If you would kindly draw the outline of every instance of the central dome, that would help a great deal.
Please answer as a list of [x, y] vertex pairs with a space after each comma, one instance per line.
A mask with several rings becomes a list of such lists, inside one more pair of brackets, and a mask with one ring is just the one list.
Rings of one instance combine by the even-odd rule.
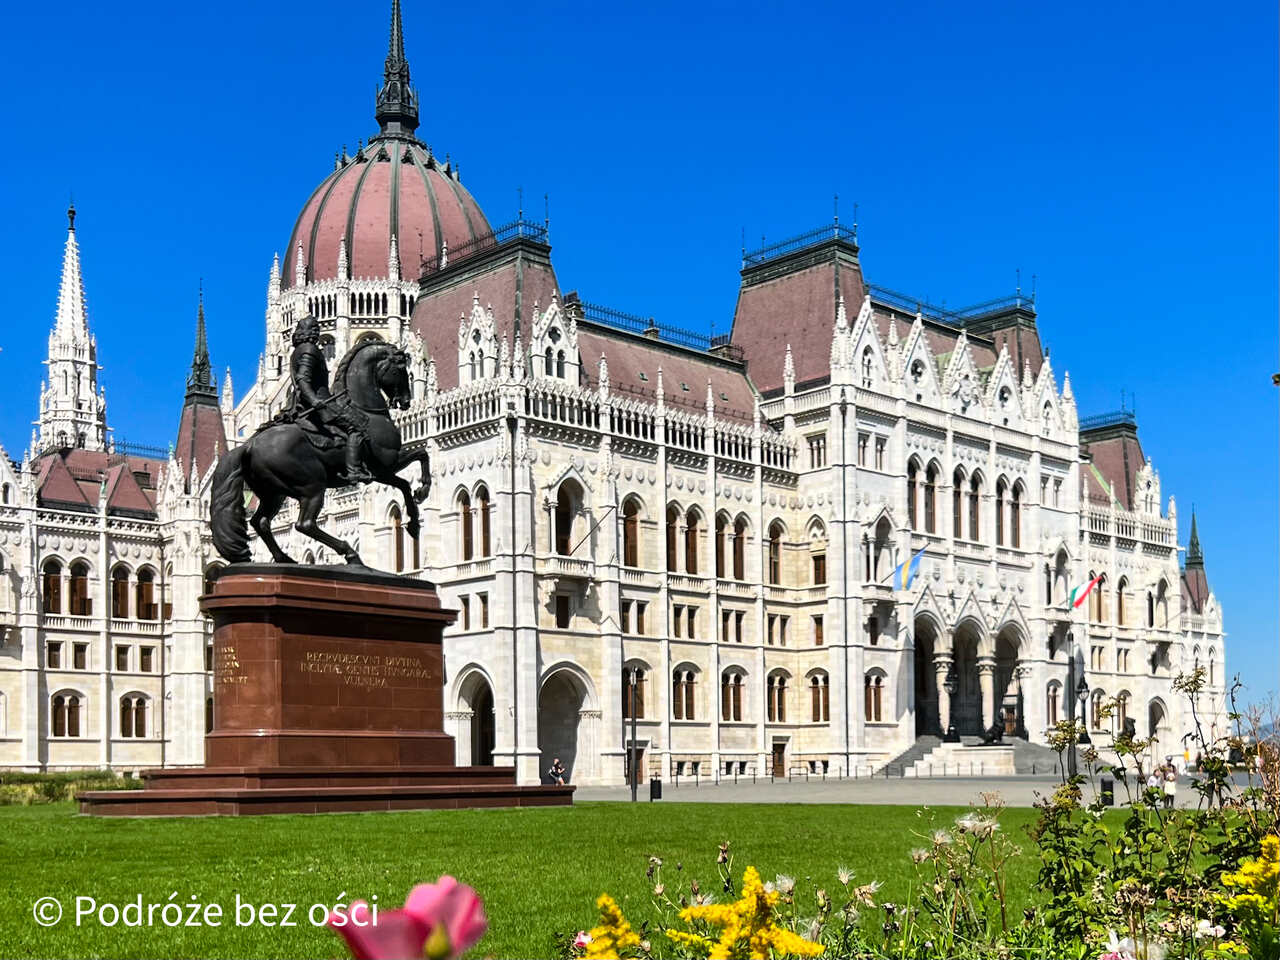
[[384, 82], [377, 95], [375, 115], [381, 132], [352, 157], [341, 156], [333, 173], [317, 187], [301, 211], [290, 238], [281, 277], [283, 287], [295, 286], [299, 255], [305, 268], [304, 283], [339, 277], [342, 243], [345, 239], [346, 275], [351, 278], [388, 278], [392, 239], [396, 241], [402, 276], [417, 276], [417, 264], [492, 233], [490, 225], [474, 199], [462, 186], [456, 169], [446, 162], [442, 168], [426, 146], [413, 135], [419, 123], [419, 97], [412, 85], [404, 49], [399, 0], [393, 0], [388, 53], [384, 63]]
[[291, 235], [280, 279], [286, 288], [294, 285], [297, 258], [301, 249], [307, 282], [339, 277], [340, 242], [345, 238], [349, 277], [387, 277], [391, 237], [396, 239], [404, 276], [416, 276], [419, 261], [439, 256], [443, 249], [453, 250], [492, 232], [486, 217], [449, 164], [442, 167], [421, 142], [402, 135], [383, 135], [374, 139], [353, 157], [343, 158], [335, 171], [318, 186], [301, 211]]

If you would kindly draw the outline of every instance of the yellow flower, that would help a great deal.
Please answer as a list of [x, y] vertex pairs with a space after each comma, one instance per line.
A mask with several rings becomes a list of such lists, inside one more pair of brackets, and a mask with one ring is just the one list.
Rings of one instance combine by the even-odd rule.
[[602, 894], [597, 901], [597, 907], [601, 916], [601, 922], [589, 932], [592, 939], [585, 949], [584, 957], [588, 960], [620, 960], [621, 951], [639, 948], [641, 941], [640, 937], [634, 932], [615, 901], [607, 894]]
[[755, 867], [748, 867], [744, 874], [741, 898], [734, 903], [691, 906], [682, 910], [678, 916], [685, 923], [702, 922], [720, 929], [720, 937], [714, 943], [707, 937], [668, 930], [668, 936], [676, 942], [708, 951], [708, 960], [732, 960], [745, 956], [753, 960], [766, 960], [771, 951], [778, 956], [816, 957], [822, 954], [826, 948], [777, 925], [774, 910], [781, 894], [766, 889]]
[[1223, 883], [1229, 887], [1244, 888], [1242, 892], [1227, 898], [1226, 904], [1233, 909], [1241, 908], [1265, 911], [1274, 908], [1280, 888], [1280, 836], [1269, 834], [1263, 838], [1261, 845], [1261, 857], [1244, 860], [1238, 871], [1223, 875]]

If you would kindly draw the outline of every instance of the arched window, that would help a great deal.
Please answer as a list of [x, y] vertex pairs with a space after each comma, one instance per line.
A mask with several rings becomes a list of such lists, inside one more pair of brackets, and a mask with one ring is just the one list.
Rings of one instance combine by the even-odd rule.
[[1046, 694], [1046, 711], [1047, 725], [1051, 727], [1057, 724], [1060, 718], [1061, 685], [1056, 681], [1048, 683]]
[[1146, 595], [1147, 603], [1147, 627], [1154, 627], [1155, 622], [1154, 605], [1154, 594], [1149, 590]]
[[129, 615], [129, 571], [124, 565], [117, 565], [112, 572], [112, 603], [111, 616], [116, 619], [127, 619]]
[[721, 693], [722, 721], [729, 722], [741, 721], [743, 717], [742, 702], [743, 677], [740, 672], [726, 670], [721, 676]]
[[1126, 608], [1125, 597], [1128, 587], [1128, 583], [1127, 578], [1121, 577], [1117, 584], [1116, 591], [1116, 624], [1119, 626], [1126, 626], [1128, 613]]
[[717, 578], [723, 578], [725, 574], [725, 541], [728, 518], [721, 514], [716, 516], [715, 525], [715, 570]]
[[477, 490], [476, 495], [480, 524], [480, 557], [488, 557], [492, 556], [491, 541], [491, 499], [487, 486], [481, 485]]
[[925, 531], [931, 534], [936, 532], [936, 498], [937, 480], [940, 470], [936, 463], [931, 462], [927, 469], [924, 490]]
[[666, 568], [668, 572], [677, 572], [678, 554], [677, 546], [678, 542], [678, 527], [680, 519], [679, 509], [674, 505], [669, 505], [667, 512], [666, 545]]
[[1168, 592], [1168, 582], [1162, 578], [1157, 587], [1155, 599], [1155, 627], [1159, 629], [1167, 629], [1169, 625]]
[[11, 485], [5, 482], [0, 493], [0, 503], [8, 505], [11, 501]]
[[643, 719], [645, 715], [645, 684], [646, 670], [640, 666], [625, 666], [622, 673], [622, 714], [624, 719]]
[[1006, 482], [1002, 476], [996, 483], [994, 518], [995, 522], [995, 541], [998, 546], [1004, 546], [1004, 508], [1006, 492]]
[[1044, 601], [1047, 606], [1053, 604], [1053, 574], [1050, 566], [1047, 562], [1044, 566]]
[[153, 570], [147, 566], [138, 570], [135, 591], [135, 612], [138, 620], [156, 620], [158, 616], [158, 609], [155, 602], [154, 587], [155, 575]]
[[72, 564], [70, 568], [69, 593], [69, 613], [74, 616], [90, 616], [92, 612], [91, 600], [89, 596], [89, 565], [81, 560]]
[[1122, 692], [1117, 697], [1115, 721], [1114, 728], [1118, 733], [1123, 731], [1125, 723], [1128, 718], [1128, 712], [1130, 697], [1129, 692]]
[[[1104, 574], [1095, 588], [1089, 595], [1089, 620], [1094, 623], [1103, 623], [1105, 616], [1105, 593], [1108, 581]], [[1090, 580], [1094, 579], [1094, 574], [1090, 573]]]
[[81, 718], [82, 698], [76, 693], [59, 693], [52, 698], [50, 715], [52, 736], [76, 738], [81, 737]]
[[698, 553], [698, 514], [692, 507], [687, 513], [685, 519], [685, 572], [695, 576], [699, 572]]
[[955, 474], [951, 474], [951, 534], [957, 540], [964, 537], [964, 471], [957, 467]]
[[1009, 522], [1010, 544], [1013, 548], [1021, 548], [1021, 505], [1023, 493], [1023, 485], [1019, 482], [1013, 486], [1010, 504]]
[[769, 528], [768, 551], [768, 583], [772, 585], [780, 585], [782, 578], [781, 556], [783, 529], [780, 522], [775, 521]]
[[401, 514], [398, 506], [392, 506], [390, 513], [392, 531], [394, 572], [403, 572], [405, 560], [404, 537]]
[[862, 384], [863, 388], [871, 388], [873, 381], [872, 373], [873, 365], [873, 349], [869, 346], [864, 349], [862, 360]]
[[1090, 725], [1094, 729], [1101, 729], [1103, 720], [1103, 709], [1105, 698], [1103, 692], [1099, 690], [1095, 690], [1091, 697]]
[[1214, 648], [1209, 648], [1207, 660], [1208, 676], [1208, 683], [1212, 688], [1216, 683], [1215, 673], [1216, 653]]
[[545, 362], [545, 375], [550, 378], [554, 373], [554, 358], [552, 349], [549, 345], [545, 350], [544, 356]]
[[574, 548], [573, 537], [573, 524], [579, 508], [581, 489], [571, 480], [567, 480], [561, 484], [558, 492], [555, 510], [555, 552], [563, 556], [568, 556]]
[[745, 517], [740, 515], [735, 521], [734, 528], [733, 563], [733, 578], [739, 581], [745, 580], [745, 558], [748, 527]]
[[221, 564], [216, 563], [211, 565], [205, 570], [204, 577], [203, 593], [207, 595], [212, 594], [217, 577], [223, 568]]
[[687, 669], [680, 669], [673, 672], [672, 687], [672, 704], [673, 718], [677, 720], [695, 720], [695, 701], [694, 692], [695, 675], [694, 671]]
[[916, 495], [918, 466], [913, 458], [907, 466], [906, 493], [908, 522], [909, 526], [913, 531], [917, 526], [917, 499]]
[[623, 565], [629, 567], [639, 567], [639, 522], [640, 504], [636, 498], [632, 497], [624, 501], [623, 508]]
[[782, 723], [786, 721], [786, 675], [781, 673], [770, 674], [767, 680], [766, 688], [767, 718], [768, 722]]
[[328, 335], [320, 337], [319, 346], [327, 361], [331, 362], [335, 359], [336, 351], [336, 344], [334, 338]]
[[60, 562], [54, 559], [50, 559], [43, 565], [42, 572], [43, 612], [47, 614], [62, 614], [62, 567]]
[[970, 479], [968, 511], [969, 540], [976, 542], [980, 539], [980, 500], [982, 485], [980, 474], [975, 472]]
[[566, 360], [564, 350], [557, 351], [556, 362], [556, 376], [559, 378], [564, 379], [566, 374]]
[[812, 580], [813, 586], [826, 585], [827, 580], [826, 561], [826, 538], [824, 526], [820, 522], [816, 521], [810, 525], [810, 549]]
[[829, 722], [829, 679], [827, 673], [815, 673], [810, 680], [811, 702], [811, 718], [813, 723], [822, 723]]
[[477, 379], [476, 360], [476, 356], [474, 351], [469, 353], [469, 380], [473, 382]]
[[120, 738], [146, 738], [146, 699], [140, 694], [132, 694], [121, 698], [119, 718], [120, 726]]
[[459, 494], [458, 502], [461, 543], [461, 561], [466, 562], [472, 560], [474, 553], [474, 541], [472, 523], [471, 499], [468, 492], [464, 491]]
[[877, 672], [868, 672], [864, 677], [864, 719], [868, 722], [881, 722], [883, 718], [883, 675]]

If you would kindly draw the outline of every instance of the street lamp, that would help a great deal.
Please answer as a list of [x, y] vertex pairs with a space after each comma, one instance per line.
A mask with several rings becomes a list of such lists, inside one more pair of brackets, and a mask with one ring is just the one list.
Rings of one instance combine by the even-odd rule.
[[1081, 728], [1081, 733], [1079, 737], [1078, 744], [1087, 745], [1091, 743], [1088, 733], [1088, 725], [1086, 711], [1086, 702], [1088, 697], [1089, 689], [1086, 678], [1082, 675], [1076, 688], [1076, 696], [1080, 704]]
[[944, 687], [947, 693], [950, 706], [947, 728], [944, 732], [944, 742], [953, 743], [960, 743], [960, 737], [956, 728], [954, 715], [955, 695], [959, 685], [954, 660], [949, 663], [944, 682]]
[[630, 694], [631, 740], [628, 750], [628, 763], [630, 775], [631, 799], [633, 803], [637, 802], [638, 782], [637, 743], [637, 703], [636, 699], [637, 685], [637, 669], [633, 667], [628, 671]]

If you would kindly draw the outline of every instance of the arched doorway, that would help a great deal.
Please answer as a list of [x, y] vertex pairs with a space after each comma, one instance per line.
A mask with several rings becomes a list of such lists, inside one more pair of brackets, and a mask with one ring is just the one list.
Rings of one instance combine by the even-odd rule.
[[1017, 673], [1021, 638], [1017, 627], [1006, 626], [997, 637], [995, 652], [996, 658], [994, 680], [995, 718], [984, 718], [985, 723], [997, 722], [1002, 724], [1006, 736], [1026, 737], [1023, 696]]
[[457, 729], [459, 762], [476, 766], [493, 766], [496, 738], [496, 719], [493, 689], [487, 677], [478, 668], [472, 668], [463, 679], [459, 693], [459, 713], [455, 715], [460, 724]]
[[942, 734], [940, 723], [937, 683], [934, 661], [937, 633], [932, 621], [927, 618], [917, 618], [914, 622], [914, 698], [915, 732], [916, 737], [928, 735], [938, 736]]
[[956, 689], [951, 704], [951, 718], [959, 735], [980, 735], [992, 721], [984, 719], [978, 664], [980, 633], [974, 622], [966, 620], [956, 628], [954, 635], [954, 652]]
[[1157, 757], [1163, 757], [1162, 742], [1170, 741], [1168, 715], [1163, 701], [1157, 698], [1150, 701], [1148, 708], [1148, 723], [1147, 736], [1152, 740], [1148, 751], [1153, 763]]
[[[585, 773], [586, 757], [580, 735], [581, 715], [587, 700], [587, 691], [581, 679], [568, 669], [560, 669], [549, 675], [543, 683], [538, 700], [538, 740], [540, 751], [540, 773], [544, 782], [548, 782], [547, 773], [554, 759], [559, 758], [568, 775], [567, 782], [574, 782], [576, 773]], [[578, 762], [581, 754], [583, 762]]]

